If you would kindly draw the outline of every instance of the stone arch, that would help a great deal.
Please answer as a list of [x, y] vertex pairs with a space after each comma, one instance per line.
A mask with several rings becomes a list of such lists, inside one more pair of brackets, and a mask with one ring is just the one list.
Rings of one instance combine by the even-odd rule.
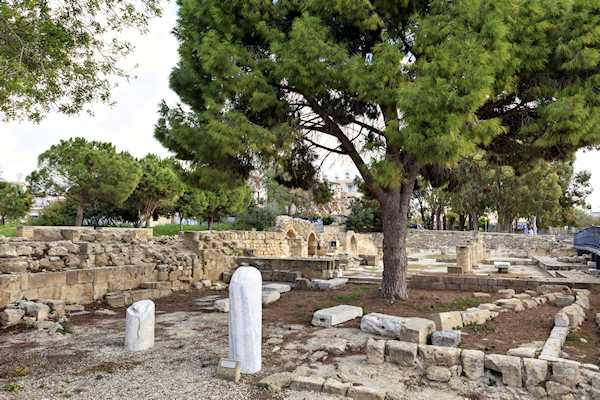
[[314, 232], [311, 232], [308, 237], [307, 243], [308, 251], [308, 256], [317, 256], [318, 240]]
[[356, 238], [356, 236], [352, 235], [350, 239], [350, 245], [349, 252], [353, 254], [354, 255], [358, 255], [358, 242]]

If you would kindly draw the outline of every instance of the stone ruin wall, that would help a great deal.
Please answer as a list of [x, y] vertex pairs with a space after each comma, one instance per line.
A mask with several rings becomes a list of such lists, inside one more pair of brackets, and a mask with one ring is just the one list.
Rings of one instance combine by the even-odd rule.
[[[188, 232], [179, 236], [153, 238], [151, 229], [103, 229], [63, 227], [24, 227], [18, 230], [23, 237], [0, 238], [0, 307], [21, 298], [38, 299], [45, 298], [66, 300], [71, 303], [87, 303], [101, 299], [108, 293], [119, 290], [133, 290], [145, 285], [156, 291], [152, 296], [159, 297], [166, 290], [188, 289], [192, 283], [205, 279], [217, 280], [234, 266], [238, 256], [291, 256], [293, 246], [300, 244], [305, 253], [308, 246], [308, 237], [313, 234], [319, 242], [319, 256], [334, 252], [372, 256], [381, 261], [383, 238], [381, 233], [356, 233], [333, 227], [318, 234], [310, 222], [289, 218], [280, 221], [278, 231], [260, 232], [252, 231]], [[534, 254], [562, 255], [572, 253], [572, 238], [557, 240], [552, 236], [533, 237], [516, 234], [480, 233], [487, 250], [493, 254], [528, 256]], [[456, 246], [473, 239], [474, 232], [433, 231], [410, 230], [407, 238], [409, 251], [426, 250], [436, 252], [443, 248], [453, 253]], [[292, 227], [298, 236], [292, 240], [286, 235]], [[330, 246], [334, 240], [337, 247]]]

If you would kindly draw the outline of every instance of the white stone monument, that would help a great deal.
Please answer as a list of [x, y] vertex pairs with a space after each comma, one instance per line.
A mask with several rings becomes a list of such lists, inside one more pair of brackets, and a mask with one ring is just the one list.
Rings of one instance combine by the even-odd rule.
[[154, 344], [155, 310], [155, 305], [153, 301], [149, 300], [142, 300], [133, 304], [127, 309], [126, 318], [126, 332], [125, 345], [129, 351], [140, 351], [152, 348]]
[[240, 362], [240, 372], [248, 374], [256, 373], [261, 370], [262, 302], [262, 276], [258, 269], [244, 266], [237, 269], [233, 275], [229, 287], [230, 308], [229, 313], [229, 359]]

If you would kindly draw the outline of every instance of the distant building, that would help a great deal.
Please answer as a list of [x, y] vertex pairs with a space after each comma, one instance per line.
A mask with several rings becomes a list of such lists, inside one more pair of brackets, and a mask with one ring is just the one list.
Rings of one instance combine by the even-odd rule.
[[362, 193], [358, 190], [358, 186], [356, 181], [356, 177], [352, 177], [349, 172], [345, 172], [343, 179], [336, 175], [330, 182], [333, 193], [331, 209], [335, 215], [340, 215], [345, 216], [349, 215], [351, 208], [351, 204], [354, 199], [358, 199], [362, 197]]
[[64, 197], [60, 196], [45, 196], [43, 197], [34, 197], [33, 205], [29, 212], [28, 216], [33, 219], [39, 218], [43, 209], [48, 206], [54, 203], [64, 200]]

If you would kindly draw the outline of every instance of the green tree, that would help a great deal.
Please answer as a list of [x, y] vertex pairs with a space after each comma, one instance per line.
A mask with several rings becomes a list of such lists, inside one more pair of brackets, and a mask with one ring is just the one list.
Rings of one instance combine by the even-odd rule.
[[33, 203], [33, 198], [30, 192], [24, 187], [18, 184], [4, 183], [0, 182], [0, 221], [3, 226], [7, 220], [11, 220], [23, 218], [28, 212], [30, 210]]
[[182, 194], [184, 187], [178, 174], [174, 160], [170, 159], [161, 159], [154, 154], [150, 154], [138, 161], [141, 168], [141, 176], [135, 189], [126, 203], [131, 206], [136, 210], [140, 220], [146, 228], [150, 226], [150, 221], [154, 213], [161, 207], [168, 207], [176, 202], [179, 196]]
[[351, 204], [351, 208], [350, 213], [347, 217], [345, 223], [347, 229], [359, 232], [381, 232], [383, 227], [381, 209], [377, 201], [367, 198], [363, 198], [359, 199], [354, 199]]
[[0, 3], [0, 119], [27, 118], [38, 121], [49, 111], [54, 109], [67, 114], [80, 112], [88, 103], [96, 101], [109, 101], [112, 84], [110, 78], [116, 76], [127, 76], [126, 71], [119, 66], [119, 60], [132, 51], [132, 44], [122, 39], [124, 31], [132, 28], [145, 32], [150, 18], [160, 14], [159, 0], [104, 0], [84, 1], [74, 0], [52, 1], [6, 0]]
[[77, 205], [77, 213], [75, 225], [79, 226], [83, 224], [85, 209], [96, 203], [118, 207], [127, 199], [136, 187], [140, 178], [140, 168], [137, 162], [128, 152], [117, 152], [112, 144], [93, 141], [89, 142], [82, 138], [73, 138], [68, 140], [63, 140], [40, 155], [38, 159], [38, 169], [31, 174], [28, 179], [33, 192], [52, 195], [63, 196]]
[[203, 218], [208, 204], [207, 199], [203, 191], [199, 189], [192, 187], [186, 185], [183, 194], [179, 197], [174, 205], [171, 209], [173, 213], [177, 213], [180, 221], [180, 230], [182, 230], [183, 219], [194, 218], [198, 219]]
[[203, 191], [206, 202], [206, 205], [203, 214], [207, 221], [209, 230], [211, 230], [214, 222], [226, 216], [240, 213], [247, 209], [250, 205], [252, 200], [252, 190], [246, 185], [231, 189], [217, 189], [213, 191]]
[[227, 179], [245, 179], [251, 170], [270, 160], [286, 159], [294, 162], [275, 162], [294, 170], [289, 185], [300, 185], [315, 179], [316, 150], [350, 157], [383, 212], [384, 267], [381, 295], [391, 300], [407, 298], [407, 261], [405, 244], [411, 195], [418, 174], [432, 180], [429, 173], [454, 163], [480, 146], [496, 159], [496, 164], [522, 165], [536, 158], [559, 158], [600, 142], [600, 94], [597, 90], [600, 36], [595, 33], [600, 22], [599, 5], [589, 0], [563, 2], [499, 0], [361, 1], [207, 1], [181, 1], [177, 30], [181, 60], [171, 75], [171, 86], [190, 109], [163, 105], [155, 136], [180, 157], [206, 167]]

